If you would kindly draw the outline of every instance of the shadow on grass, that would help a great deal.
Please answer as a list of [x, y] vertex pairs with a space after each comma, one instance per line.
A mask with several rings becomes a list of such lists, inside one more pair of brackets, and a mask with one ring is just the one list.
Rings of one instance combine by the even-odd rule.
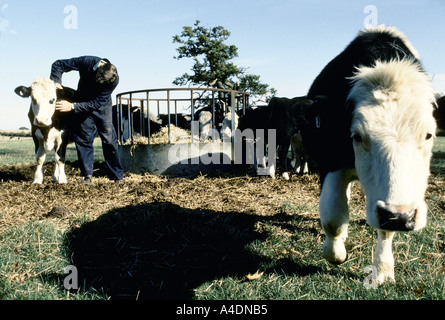
[[[189, 299], [194, 297], [193, 289], [205, 282], [229, 276], [238, 276], [243, 277], [258, 270], [260, 266], [269, 265], [268, 272], [272, 271], [274, 263], [270, 257], [256, 255], [244, 248], [254, 241], [264, 241], [267, 237], [267, 233], [256, 231], [255, 225], [259, 221], [267, 221], [274, 217], [264, 217], [237, 212], [218, 212], [199, 209], [193, 210], [184, 208], [168, 202], [154, 202], [126, 207], [110, 211], [97, 219], [69, 232], [65, 241], [72, 264], [78, 268], [79, 284], [86, 289], [102, 290], [113, 299]], [[295, 261], [280, 261], [279, 268], [284, 272], [306, 274], [318, 272], [318, 266], [300, 266]]]

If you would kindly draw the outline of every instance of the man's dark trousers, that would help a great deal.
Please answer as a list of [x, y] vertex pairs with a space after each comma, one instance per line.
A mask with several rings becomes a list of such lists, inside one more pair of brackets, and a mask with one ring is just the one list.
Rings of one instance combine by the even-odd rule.
[[80, 124], [75, 135], [75, 140], [81, 172], [83, 176], [93, 175], [94, 155], [93, 144], [96, 133], [96, 129], [102, 141], [103, 154], [110, 173], [110, 179], [115, 180], [123, 180], [123, 168], [118, 155], [118, 149], [117, 137], [112, 122], [112, 109], [108, 106], [103, 106], [96, 110], [81, 115]]

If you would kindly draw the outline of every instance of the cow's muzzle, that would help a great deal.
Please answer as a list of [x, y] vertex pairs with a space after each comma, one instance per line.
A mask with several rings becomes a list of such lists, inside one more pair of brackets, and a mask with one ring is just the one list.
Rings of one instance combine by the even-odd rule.
[[41, 128], [45, 128], [50, 127], [52, 123], [50, 119], [43, 118], [35, 118], [34, 123], [35, 126]]
[[410, 231], [414, 230], [415, 226], [415, 222], [417, 213], [417, 209], [414, 204], [408, 205], [388, 205], [382, 201], [378, 201], [376, 208], [380, 229], [392, 231]]

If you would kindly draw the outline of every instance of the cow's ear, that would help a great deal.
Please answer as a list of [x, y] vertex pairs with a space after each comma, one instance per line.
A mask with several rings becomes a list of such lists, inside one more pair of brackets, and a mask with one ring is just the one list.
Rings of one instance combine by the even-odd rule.
[[32, 88], [31, 87], [19, 86], [14, 90], [16, 94], [24, 98], [30, 97], [32, 92]]

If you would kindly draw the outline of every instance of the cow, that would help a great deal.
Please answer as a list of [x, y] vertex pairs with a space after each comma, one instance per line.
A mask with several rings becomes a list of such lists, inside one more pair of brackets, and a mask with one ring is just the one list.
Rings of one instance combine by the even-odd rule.
[[162, 121], [157, 119], [155, 115], [150, 112], [147, 118], [147, 112], [141, 113], [141, 107], [131, 107], [127, 104], [121, 104], [121, 113], [120, 120], [118, 120], [119, 116], [119, 105], [113, 105], [113, 123], [116, 133], [118, 133], [122, 143], [126, 143], [133, 138], [142, 136], [147, 137], [157, 133], [162, 129]]
[[377, 230], [378, 238], [373, 260], [376, 284], [394, 280], [394, 260], [392, 252], [392, 240], [395, 232], [419, 230], [426, 226], [427, 218], [427, 206], [424, 198], [426, 190], [436, 124], [433, 115], [434, 93], [429, 79], [422, 67], [418, 53], [399, 29], [382, 25], [360, 31], [354, 40], [338, 55], [326, 65], [312, 83], [307, 96], [314, 101], [309, 111], [310, 125], [302, 132], [303, 140], [312, 159], [316, 161], [320, 171], [321, 191], [319, 203], [319, 213], [325, 238], [322, 248], [323, 256], [331, 263], [340, 264], [346, 261], [348, 256], [345, 246], [349, 220], [348, 206], [350, 183], [356, 179], [360, 181], [367, 199], [366, 210], [366, 222]]
[[[247, 111], [245, 115], [241, 118], [239, 127], [241, 131], [249, 128], [253, 130], [260, 129], [268, 130], [275, 129], [277, 149], [272, 152], [278, 152], [278, 166], [284, 179], [289, 180], [288, 159], [288, 153], [292, 138], [299, 133], [302, 128], [307, 126], [307, 121], [305, 116], [308, 108], [312, 105], [313, 101], [305, 97], [285, 98], [274, 97], [270, 101], [268, 105]], [[297, 136], [293, 147], [294, 153], [299, 159], [294, 162], [300, 163], [303, 158], [307, 161], [304, 149], [295, 150], [300, 146], [297, 142], [298, 138]], [[256, 141], [256, 143], [267, 143], [264, 138], [264, 141]], [[269, 176], [274, 177], [274, 172], [271, 171]], [[273, 151], [269, 149], [268, 152]]]
[[[237, 144], [242, 146], [241, 151], [243, 152], [235, 157], [237, 158], [241, 158], [240, 163], [253, 164], [253, 169], [258, 175], [258, 160], [264, 169], [266, 168], [265, 157], [265, 153], [268, 135], [265, 133], [261, 135], [258, 130], [267, 130], [269, 125], [268, 120], [270, 117], [270, 109], [266, 106], [258, 106], [260, 107], [246, 109], [244, 114], [239, 117], [237, 130], [235, 130], [235, 139]], [[273, 178], [275, 175], [275, 168], [273, 164], [269, 164], [269, 166], [267, 174]], [[258, 147], [262, 145], [263, 154], [258, 154]]]
[[43, 165], [48, 151], [55, 150], [55, 169], [53, 177], [53, 181], [61, 184], [67, 183], [67, 179], [64, 168], [65, 164], [65, 160], [66, 148], [72, 137], [72, 130], [70, 127], [70, 121], [72, 124], [72, 113], [62, 113], [55, 110], [56, 100], [61, 99], [72, 102], [75, 94], [75, 90], [70, 88], [65, 87], [62, 89], [57, 88], [55, 83], [52, 80], [44, 78], [39, 78], [34, 81], [30, 87], [20, 86], [15, 89], [15, 93], [24, 98], [31, 97], [31, 103], [28, 115], [31, 125], [32, 136], [35, 146], [35, 151], [37, 166], [34, 176], [33, 184], [43, 184]]
[[306, 117], [307, 109], [312, 105], [313, 101], [304, 96], [290, 99], [275, 97], [270, 100], [268, 107], [270, 109], [269, 124], [269, 128], [276, 129], [277, 149], [279, 162], [278, 163], [278, 168], [280, 169], [282, 177], [286, 180], [289, 180], [288, 159], [288, 154], [292, 139], [296, 135], [298, 135], [294, 139], [295, 143], [293, 145], [294, 155], [300, 158], [297, 162], [300, 163], [302, 159], [306, 159], [304, 147], [295, 152], [299, 146], [296, 141], [303, 138], [298, 136], [302, 128], [305, 127], [307, 122]]
[[438, 129], [437, 132], [438, 135], [445, 136], [445, 96], [441, 96], [443, 97], [438, 98], [436, 102], [436, 107], [433, 113], [434, 118], [435, 117], [437, 124]]
[[199, 114], [199, 137], [202, 142], [206, 141], [210, 139], [214, 139], [214, 137], [212, 127], [212, 116], [211, 112], [207, 111], [201, 111]]
[[301, 129], [296, 134], [292, 136], [290, 142], [292, 153], [292, 157], [291, 164], [294, 169], [294, 172], [301, 175], [309, 172], [309, 159], [302, 140]]
[[[222, 125], [220, 132], [221, 140], [226, 141], [231, 141], [232, 135], [232, 116], [231, 112], [227, 112], [223, 120]], [[234, 113], [234, 118], [233, 125], [235, 129], [239, 126], [238, 125], [239, 117], [237, 113]]]
[[191, 116], [185, 114], [178, 113], [174, 114], [170, 114], [170, 118], [168, 114], [159, 114], [158, 118], [164, 126], [168, 125], [169, 121], [169, 117], [170, 119], [170, 123], [175, 125], [177, 127], [186, 130], [190, 130], [191, 126], [190, 121], [191, 123]]

